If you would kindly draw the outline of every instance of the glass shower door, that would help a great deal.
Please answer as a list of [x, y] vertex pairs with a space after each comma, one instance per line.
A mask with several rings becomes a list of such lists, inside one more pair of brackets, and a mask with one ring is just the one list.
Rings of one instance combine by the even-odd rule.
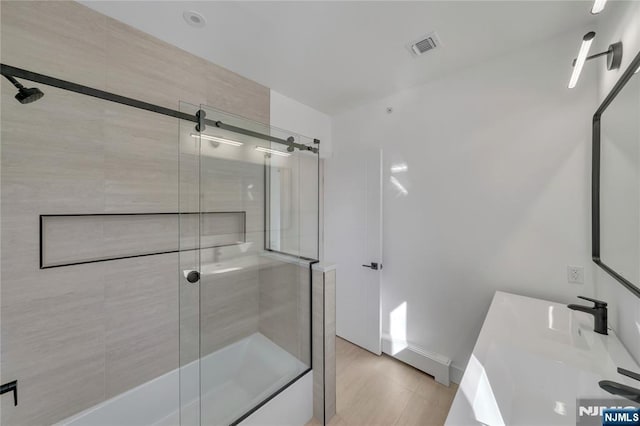
[[198, 113], [210, 120], [199, 133], [192, 122], [182, 121], [180, 131], [180, 234], [181, 258], [179, 275], [180, 295], [180, 388], [182, 425], [226, 425], [239, 423], [282, 389], [311, 369], [310, 264], [317, 256], [318, 236], [317, 227], [318, 155], [307, 151], [287, 150], [287, 145], [268, 139], [313, 144], [311, 140], [208, 107], [183, 104], [181, 110], [190, 114]]

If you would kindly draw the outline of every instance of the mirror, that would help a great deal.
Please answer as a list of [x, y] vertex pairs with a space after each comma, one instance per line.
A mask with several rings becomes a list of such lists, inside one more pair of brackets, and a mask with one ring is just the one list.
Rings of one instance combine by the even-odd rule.
[[640, 53], [612, 90], [594, 116], [593, 131], [593, 261], [640, 298], [640, 73], [636, 71], [640, 68]]

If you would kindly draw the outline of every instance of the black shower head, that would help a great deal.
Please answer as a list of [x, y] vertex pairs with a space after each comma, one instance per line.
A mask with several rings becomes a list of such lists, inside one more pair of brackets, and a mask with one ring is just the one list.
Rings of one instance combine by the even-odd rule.
[[13, 77], [5, 75], [5, 77], [20, 91], [14, 97], [22, 104], [26, 104], [34, 102], [38, 100], [44, 96], [44, 93], [40, 89], [36, 88], [26, 88], [16, 80]]
[[19, 93], [14, 96], [20, 103], [25, 104], [31, 103], [36, 101], [43, 97], [44, 93], [40, 89], [36, 88], [19, 88]]

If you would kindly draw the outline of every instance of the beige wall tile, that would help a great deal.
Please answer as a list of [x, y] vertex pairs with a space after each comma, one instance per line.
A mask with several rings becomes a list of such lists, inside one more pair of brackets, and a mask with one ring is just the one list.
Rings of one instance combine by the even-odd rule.
[[206, 87], [205, 74], [207, 70], [206, 61], [118, 21], [106, 19], [107, 91], [177, 110], [179, 101], [186, 101], [196, 105], [206, 102]]
[[176, 281], [178, 253], [161, 255], [119, 260], [110, 263], [110, 267], [106, 269], [105, 282], [106, 350], [106, 398], [111, 397], [154, 378], [178, 367], [178, 289]]
[[[312, 309], [313, 325], [312, 337], [313, 345], [313, 367], [314, 371], [313, 400], [314, 417], [319, 420], [329, 422], [334, 416], [337, 410], [336, 393], [338, 387], [346, 385], [336, 382], [336, 348], [335, 325], [335, 271], [322, 272], [313, 269], [312, 276], [313, 305]], [[353, 378], [356, 383], [355, 389], [359, 389], [360, 384], [355, 376]]]
[[2, 43], [0, 53], [2, 63], [104, 90], [106, 78], [106, 70], [104, 66], [106, 58], [106, 27], [108, 18], [74, 2], [66, 1], [4, 1], [2, 5]]
[[105, 155], [104, 174], [105, 211], [118, 213], [127, 212], [176, 212], [178, 199], [178, 161], [177, 157], [178, 123], [176, 119], [116, 104], [105, 102], [104, 131], [104, 151]]
[[261, 123], [270, 124], [270, 90], [265, 87], [245, 78], [213, 64], [208, 64], [206, 70], [207, 105], [216, 108], [254, 120]]
[[312, 348], [313, 382], [313, 408], [314, 418], [324, 422], [324, 385], [325, 385], [323, 364], [324, 352], [323, 346], [324, 336], [323, 332], [324, 290], [324, 277], [321, 271], [312, 270]]
[[324, 362], [325, 392], [325, 415], [327, 419], [331, 419], [336, 413], [336, 339], [335, 299], [336, 283], [336, 271], [332, 270], [324, 274], [325, 288], [324, 308], [325, 310], [325, 328], [324, 333], [325, 349], [324, 354], [325, 358]]
[[270, 91], [265, 87], [148, 35], [125, 24], [109, 19], [106, 21], [108, 37], [106, 41], [108, 62], [107, 85], [109, 91], [175, 109], [179, 100], [183, 100], [195, 105], [202, 104], [264, 123], [269, 123]]
[[304, 327], [300, 320], [299, 299], [303, 284], [300, 280], [299, 271], [300, 267], [296, 264], [284, 262], [279, 262], [274, 265], [261, 268], [260, 273], [259, 303], [260, 313], [260, 320], [259, 329], [261, 333], [299, 359], [308, 364], [310, 360], [301, 358], [300, 337], [304, 331], [308, 332], [308, 325]]
[[[15, 92], [8, 84], [2, 84], [2, 124], [1, 128], [2, 146], [1, 168], [2, 178], [2, 214], [22, 214], [69, 213], [72, 207], [74, 213], [90, 213], [104, 210], [104, 149], [101, 117], [104, 110], [99, 100], [47, 87], [46, 96], [34, 104], [22, 105], [13, 99]], [[4, 4], [3, 11], [8, 8]]]
[[[181, 168], [200, 160], [192, 153], [178, 156], [180, 131], [192, 124], [44, 86], [45, 98], [28, 106], [17, 104], [12, 86], [2, 83], [2, 148], [1, 177], [2, 275], [1, 302], [2, 338], [0, 374], [3, 381], [19, 379], [21, 405], [16, 408], [3, 398], [1, 424], [51, 424], [179, 365], [178, 358], [184, 362], [195, 358], [200, 350], [200, 310], [197, 287], [177, 283], [177, 256], [141, 258], [42, 270], [38, 269], [38, 215], [47, 214], [119, 212], [152, 212], [188, 210], [198, 206], [198, 168]], [[32, 2], [2, 1], [0, 59], [7, 64], [176, 109], [181, 99], [196, 105], [209, 104], [268, 124], [270, 90], [70, 1]], [[206, 309], [216, 310], [202, 315], [203, 341], [209, 345], [204, 351], [257, 329], [259, 295], [256, 277], [226, 277], [213, 285], [205, 284]], [[227, 188], [245, 195], [239, 209], [247, 211], [247, 226], [257, 247], [263, 244], [262, 194], [249, 200], [240, 188], [211, 181], [209, 199], [217, 201], [205, 207], [223, 207]], [[250, 180], [262, 189], [262, 168], [256, 168]], [[223, 296], [211, 301], [207, 290], [217, 288]], [[180, 255], [182, 266], [194, 261]]]
[[[30, 116], [13, 98], [14, 92], [2, 84], [2, 135], [1, 196], [2, 256], [0, 260], [2, 272], [1, 303], [2, 328], [1, 381], [19, 380], [20, 405], [14, 408], [9, 399], [2, 399], [2, 424], [49, 424], [94, 404], [104, 399], [104, 309], [103, 270], [101, 265], [85, 265], [67, 269], [39, 271], [39, 213], [68, 212], [69, 206], [74, 206], [78, 211], [103, 210], [103, 153], [100, 138], [101, 131], [94, 118], [103, 111], [95, 100], [54, 90], [29, 110]], [[16, 12], [2, 4], [3, 11]], [[3, 24], [3, 47], [6, 42]]]
[[309, 267], [305, 265], [298, 268], [298, 280], [299, 284], [298, 299], [298, 326], [299, 359], [303, 360], [307, 364], [311, 362], [311, 341], [312, 337], [311, 332], [311, 295], [312, 291], [311, 286], [311, 277]]
[[[12, 273], [13, 279], [7, 280], [3, 263], [2, 308], [2, 353], [0, 369], [3, 381], [19, 380], [19, 405], [14, 407], [10, 398], [2, 398], [2, 424], [49, 424], [90, 406], [104, 399], [104, 365], [105, 329], [103, 264], [81, 265], [65, 269], [50, 270], [46, 274], [34, 268], [24, 270], [22, 276]], [[78, 281], [77, 276], [86, 277]]]
[[212, 275], [205, 275], [201, 277], [200, 286], [200, 298], [201, 320], [200, 326], [201, 342], [201, 355], [205, 355], [243, 338], [258, 331], [259, 310], [258, 305], [258, 272], [254, 270], [244, 270]]

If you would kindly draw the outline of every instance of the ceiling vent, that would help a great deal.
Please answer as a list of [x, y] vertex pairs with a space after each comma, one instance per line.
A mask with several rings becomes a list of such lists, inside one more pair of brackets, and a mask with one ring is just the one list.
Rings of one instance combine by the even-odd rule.
[[432, 32], [419, 39], [412, 42], [408, 45], [409, 49], [414, 56], [419, 56], [425, 53], [433, 50], [439, 47], [441, 43], [436, 33]]

